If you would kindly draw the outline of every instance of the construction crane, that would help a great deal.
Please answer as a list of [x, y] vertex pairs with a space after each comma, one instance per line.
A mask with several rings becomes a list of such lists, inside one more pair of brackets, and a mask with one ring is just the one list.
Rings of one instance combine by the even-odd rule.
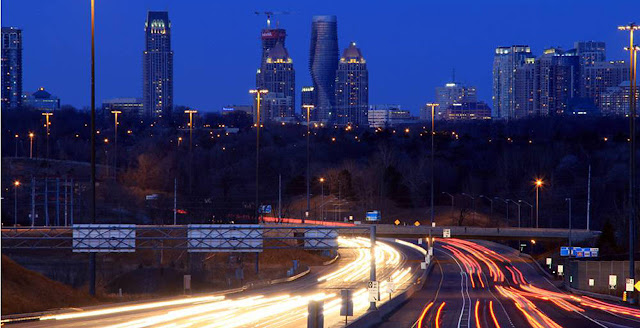
[[[267, 18], [267, 28], [270, 28], [271, 26], [271, 17], [277, 15], [288, 15], [292, 13], [285, 11], [255, 11], [254, 13], [257, 15], [265, 15]], [[276, 28], [278, 27], [279, 23], [280, 22], [276, 21]]]

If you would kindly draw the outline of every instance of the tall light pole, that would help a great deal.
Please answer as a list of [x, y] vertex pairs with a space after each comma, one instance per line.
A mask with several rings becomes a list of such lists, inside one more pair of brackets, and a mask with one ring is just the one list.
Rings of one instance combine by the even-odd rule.
[[568, 203], [568, 211], [569, 239], [569, 248], [571, 251], [572, 243], [572, 202], [571, 198], [567, 198], [565, 199]]
[[115, 115], [114, 116], [114, 166], [114, 179], [117, 180], [117, 170], [118, 150], [118, 142], [117, 144], [118, 138], [118, 127], [119, 123], [118, 119], [118, 115], [122, 113], [121, 111], [115, 110], [110, 112]]
[[[96, 139], [95, 104], [95, 0], [91, 0], [91, 83], [91, 139], [91, 203], [91, 223], [96, 223]], [[90, 273], [89, 282], [89, 289], [90, 295], [95, 295], [96, 263], [96, 256], [94, 252], [91, 251], [89, 261], [89, 269]]]
[[476, 215], [475, 199], [476, 198], [468, 194], [464, 193], [462, 193], [462, 195], [470, 198], [472, 202], [473, 214], [473, 221], [471, 222], [475, 223]]
[[[629, 51], [630, 59], [630, 85], [629, 104], [630, 108], [629, 113], [630, 143], [629, 184], [629, 222], [628, 226], [629, 230], [629, 277], [635, 281], [635, 234], [636, 206], [635, 191], [636, 187], [635, 178], [636, 176], [635, 169], [636, 145], [635, 135], [636, 105], [636, 76], [637, 52], [640, 48], [634, 44], [634, 31], [640, 30], [640, 26], [630, 22], [628, 25], [618, 27], [619, 30], [625, 31], [629, 31], [629, 47], [625, 47], [625, 51]], [[627, 297], [632, 305], [635, 302], [634, 292], [631, 292], [631, 297]]]
[[[310, 111], [316, 106], [312, 105], [304, 104], [301, 106], [306, 109], [307, 130], [306, 135], [307, 147], [306, 152], [307, 150], [307, 170], [306, 175], [307, 207], [307, 211], [305, 216], [309, 214], [310, 208]], [[303, 224], [305, 219], [303, 216], [302, 220]]]
[[16, 180], [15, 182], [14, 180], [14, 226], [17, 226], [18, 215], [17, 206], [17, 190], [20, 185], [20, 181]]
[[45, 118], [46, 136], [46, 158], [49, 158], [49, 144], [50, 126], [50, 116], [54, 115], [53, 114], [52, 112], [45, 112], [41, 114], [46, 117]]
[[506, 216], [507, 226], [509, 223], [509, 203], [510, 199], [503, 199], [499, 197], [494, 197], [494, 199], [500, 200], [506, 204]]
[[436, 103], [426, 103], [427, 106], [431, 107], [431, 168], [431, 173], [430, 171], [431, 179], [430, 216], [431, 225], [429, 231], [429, 249], [431, 246], [431, 231], [434, 225], [434, 175], [435, 177], [434, 170], [434, 159], [435, 145], [434, 141], [435, 131], [435, 119], [434, 121], [435, 113], [435, 107], [440, 105]]
[[539, 189], [544, 185], [543, 180], [539, 179], [536, 179], [534, 183], [535, 183], [536, 191], [536, 228], [539, 228]]
[[33, 158], [33, 139], [35, 136], [36, 135], [32, 132], [29, 132], [28, 137], [29, 135], [30, 143], [30, 158]]
[[534, 209], [533, 205], [527, 202], [522, 200], [518, 200], [518, 202], [523, 203], [529, 206], [531, 210], [530, 211], [530, 221], [532, 225], [533, 221], [532, 223], [533, 218], [533, 209]]
[[17, 134], [14, 135], [15, 143], [15, 153], [14, 157], [17, 157], [18, 155], [18, 143], [19, 135]]
[[260, 104], [262, 95], [268, 93], [269, 91], [265, 89], [258, 88], [254, 89], [248, 91], [252, 94], [256, 94], [257, 103], [256, 118], [256, 181], [255, 185], [256, 191], [255, 197], [256, 215], [256, 220], [259, 224], [260, 213], [259, 204], [259, 151], [260, 131], [261, 121], [260, 117], [261, 113], [261, 108]]
[[509, 200], [513, 203], [518, 207], [518, 228], [521, 228], [521, 204], [520, 202], [516, 202], [513, 200]]
[[319, 181], [321, 184], [321, 201], [320, 212], [322, 220], [324, 221], [324, 214], [323, 210], [324, 202], [324, 184], [325, 180], [322, 176], [319, 180]]
[[183, 112], [189, 115], [189, 124], [188, 122], [189, 128], [189, 168], [190, 166], [189, 173], [189, 186], [190, 192], [192, 191], [193, 179], [193, 173], [192, 175], [193, 167], [193, 161], [192, 146], [193, 124], [193, 114], [197, 114], [197, 110], [186, 110]]

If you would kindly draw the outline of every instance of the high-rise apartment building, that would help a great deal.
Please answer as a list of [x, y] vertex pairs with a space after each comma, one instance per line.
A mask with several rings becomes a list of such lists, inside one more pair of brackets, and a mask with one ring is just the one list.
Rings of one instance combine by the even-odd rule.
[[2, 100], [2, 108], [17, 108], [22, 106], [22, 30], [12, 27], [1, 27], [2, 41], [1, 65], [2, 79], [2, 90], [1, 94]]
[[286, 33], [286, 29], [276, 28], [270, 28], [270, 19], [267, 24], [268, 24], [267, 28], [261, 30], [261, 39], [262, 51], [260, 65], [256, 75], [256, 88], [264, 88], [264, 76], [263, 71], [264, 71], [268, 53], [276, 44], [280, 44], [285, 48]]
[[363, 56], [359, 48], [357, 48], [355, 42], [351, 42], [348, 48], [345, 49], [340, 59], [336, 74], [335, 97], [335, 104], [336, 122], [341, 125], [368, 125], [367, 115], [368, 109], [368, 73], [366, 61]]
[[573, 50], [566, 52], [556, 48], [549, 48], [544, 51], [543, 55], [535, 60], [534, 87], [536, 93], [534, 96], [534, 114], [539, 115], [547, 115], [562, 114], [568, 109], [569, 101], [579, 96], [580, 74], [580, 59]]
[[335, 115], [334, 111], [335, 101], [335, 81], [339, 58], [339, 52], [337, 36], [337, 20], [336, 16], [331, 15], [327, 16], [314, 16], [312, 20], [310, 49], [309, 68], [315, 93], [316, 100], [314, 101], [317, 120], [324, 121], [335, 121]]
[[492, 98], [493, 102], [493, 117], [500, 119], [511, 119], [516, 117], [515, 112], [516, 107], [515, 102], [515, 77], [516, 69], [525, 62], [527, 58], [533, 58], [529, 45], [515, 45], [508, 47], [498, 47], [495, 51], [493, 66], [493, 94]]
[[597, 62], [590, 66], [584, 67], [584, 76], [583, 80], [585, 84], [584, 88], [586, 91], [585, 97], [591, 99], [598, 108], [602, 109], [600, 102], [601, 94], [607, 91], [608, 88], [617, 87], [624, 81], [629, 81], [629, 65], [623, 61], [606, 61], [604, 62]]
[[445, 119], [450, 120], [488, 120], [492, 119], [491, 114], [491, 109], [486, 103], [477, 101], [469, 102], [458, 102], [454, 103], [447, 107], [446, 112]]
[[585, 87], [588, 86], [586, 79], [585, 68], [596, 65], [596, 63], [604, 62], [606, 59], [606, 47], [605, 42], [597, 41], [578, 41], [573, 44], [576, 52], [576, 53], [580, 58], [580, 73], [581, 77], [580, 90], [580, 96], [585, 98], [589, 92]]
[[258, 87], [269, 90], [264, 97], [264, 105], [267, 106], [265, 118], [272, 120], [291, 120], [295, 115], [295, 73], [292, 60], [289, 55], [283, 44], [278, 42], [273, 47], [268, 50], [262, 70], [261, 74], [262, 78], [262, 85]]
[[145, 49], [143, 53], [143, 103], [145, 115], [155, 119], [166, 118], [170, 117], [173, 107], [173, 52], [171, 48], [171, 23], [168, 17], [168, 12], [150, 11], [145, 22]]
[[[600, 93], [599, 102], [602, 115], [628, 115], [630, 105], [629, 101], [630, 87], [630, 81], [625, 81], [616, 87], [610, 87], [605, 91]], [[636, 95], [637, 99], [640, 99], [640, 89], [636, 88]], [[636, 101], [636, 111], [640, 111], [640, 104]]]
[[[447, 118], [445, 114], [447, 109], [454, 104], [459, 104], [465, 102], [477, 102], [477, 94], [476, 87], [472, 86], [467, 86], [458, 82], [452, 81], [441, 87], [436, 87], [435, 92], [435, 98], [438, 105], [437, 112], [441, 115], [435, 115], [435, 119], [445, 119]], [[429, 116], [428, 120], [430, 120]]]
[[534, 100], [538, 94], [536, 91], [535, 76], [535, 65], [536, 59], [532, 57], [533, 58], [526, 58], [524, 63], [516, 68], [514, 86], [515, 118], [522, 118], [534, 114]]

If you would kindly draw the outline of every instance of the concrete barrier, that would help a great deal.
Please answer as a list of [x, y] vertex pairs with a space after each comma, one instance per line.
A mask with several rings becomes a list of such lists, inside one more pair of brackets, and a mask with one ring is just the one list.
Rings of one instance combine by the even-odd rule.
[[433, 262], [432, 260], [427, 268], [420, 277], [418, 281], [401, 293], [392, 298], [391, 300], [384, 303], [379, 306], [377, 311], [367, 312], [348, 324], [347, 327], [352, 328], [360, 328], [373, 327], [381, 323], [384, 319], [386, 317], [402, 305], [416, 292], [421, 289], [424, 285], [428, 276], [430, 275], [433, 269]]

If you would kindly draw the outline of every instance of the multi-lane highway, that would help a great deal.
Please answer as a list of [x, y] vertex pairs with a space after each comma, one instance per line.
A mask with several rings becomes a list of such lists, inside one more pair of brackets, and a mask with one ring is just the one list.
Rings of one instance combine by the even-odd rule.
[[[339, 315], [341, 303], [340, 289], [351, 289], [353, 294], [354, 313], [356, 317], [365, 312], [369, 306], [368, 294], [365, 288], [369, 277], [370, 259], [369, 240], [360, 238], [339, 238], [339, 245], [346, 248], [340, 251], [341, 258], [333, 265], [326, 267], [314, 267], [308, 275], [296, 281], [231, 295], [202, 295], [191, 297], [151, 302], [144, 302], [118, 306], [110, 306], [59, 313], [42, 316], [36, 321], [11, 324], [17, 327], [106, 327], [113, 328], [138, 327], [306, 327], [308, 304], [310, 300], [324, 300], [324, 322], [326, 327], [343, 325], [345, 319]], [[389, 241], [376, 242], [376, 262], [378, 279], [381, 283], [381, 291], [385, 291], [387, 282], [392, 279], [399, 293], [411, 285], [421, 273], [418, 260], [423, 256], [414, 249]], [[383, 294], [383, 302], [388, 298], [387, 294]]]
[[381, 327], [529, 327], [640, 327], [640, 310], [606, 302], [592, 298], [564, 293], [553, 283], [539, 273], [531, 262], [524, 259], [513, 249], [491, 242], [474, 242], [456, 239], [445, 239], [435, 242], [435, 254], [437, 259], [433, 271], [424, 287], [413, 299], [388, 319]]

